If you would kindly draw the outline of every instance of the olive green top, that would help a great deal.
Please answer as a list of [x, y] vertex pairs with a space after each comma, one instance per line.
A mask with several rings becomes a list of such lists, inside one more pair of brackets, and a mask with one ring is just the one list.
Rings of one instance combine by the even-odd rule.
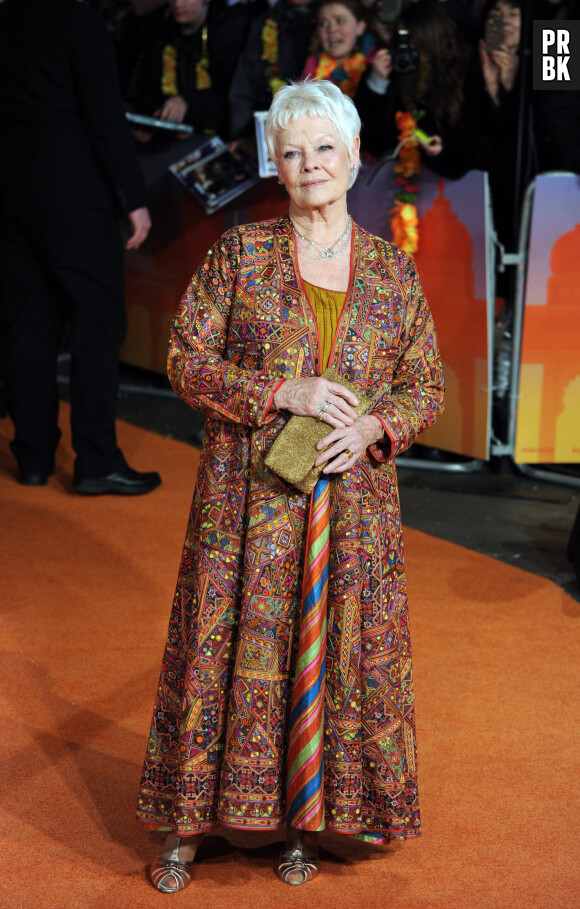
[[346, 292], [329, 290], [303, 281], [308, 297], [316, 318], [320, 340], [319, 360], [321, 372], [327, 367], [339, 318], [346, 296]]

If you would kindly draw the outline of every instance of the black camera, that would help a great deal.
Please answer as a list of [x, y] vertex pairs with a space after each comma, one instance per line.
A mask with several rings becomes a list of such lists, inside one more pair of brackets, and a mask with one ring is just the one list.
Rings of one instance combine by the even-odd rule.
[[402, 27], [397, 30], [395, 45], [390, 49], [393, 72], [400, 75], [409, 73], [417, 69], [419, 62], [419, 55], [415, 48], [411, 47], [409, 39], [409, 32]]

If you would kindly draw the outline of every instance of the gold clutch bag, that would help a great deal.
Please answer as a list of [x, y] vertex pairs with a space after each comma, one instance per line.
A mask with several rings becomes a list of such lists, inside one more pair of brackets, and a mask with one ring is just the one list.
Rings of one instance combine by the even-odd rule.
[[[281, 478], [305, 493], [311, 493], [322, 471], [322, 467], [315, 467], [314, 462], [321, 452], [316, 447], [317, 443], [332, 431], [332, 427], [314, 417], [293, 415], [276, 439], [265, 459], [265, 464]], [[338, 374], [334, 368], [327, 368], [322, 375], [325, 379], [339, 384], [351, 391], [357, 396], [359, 402], [355, 410], [360, 417], [369, 411], [372, 404], [371, 400], [363, 395], [349, 382]]]

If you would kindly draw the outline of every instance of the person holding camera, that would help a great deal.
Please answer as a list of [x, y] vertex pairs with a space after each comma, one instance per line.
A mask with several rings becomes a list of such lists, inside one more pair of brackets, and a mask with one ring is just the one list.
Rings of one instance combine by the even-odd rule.
[[[520, 69], [521, 0], [488, 0], [482, 12], [483, 34], [478, 43], [479, 66], [480, 70], [478, 77], [481, 96], [482, 122], [489, 138], [487, 159], [483, 168], [489, 173], [494, 219], [494, 226], [500, 241], [508, 251], [514, 250], [518, 241], [517, 218], [513, 218], [516, 194], [514, 176], [516, 168]], [[499, 294], [502, 298], [509, 293], [505, 274], [501, 274], [499, 282]]]
[[424, 163], [431, 169], [445, 177], [458, 178], [470, 169], [480, 166], [480, 133], [477, 121], [477, 106], [470, 103], [471, 92], [466, 84], [466, 74], [470, 53], [469, 46], [461, 40], [455, 24], [438, 3], [428, 0], [420, 0], [407, 6], [394, 25], [394, 36], [390, 46], [378, 50], [368, 73], [363, 76], [354, 100], [363, 123], [362, 144], [365, 152], [378, 157], [395, 148], [398, 141], [395, 112], [404, 111], [417, 114], [419, 128], [431, 137], [430, 145], [420, 145]]
[[519, 52], [521, 21], [521, 12], [519, 4], [516, 0], [490, 0], [482, 12], [485, 29], [485, 38], [480, 39], [478, 47], [485, 90], [496, 107], [500, 106], [503, 93], [511, 93], [515, 83], [519, 67]]

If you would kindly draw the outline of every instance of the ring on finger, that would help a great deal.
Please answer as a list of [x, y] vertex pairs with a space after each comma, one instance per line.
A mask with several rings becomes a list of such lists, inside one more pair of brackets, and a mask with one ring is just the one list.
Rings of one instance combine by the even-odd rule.
[[347, 456], [348, 459], [351, 459], [353, 456], [353, 452], [348, 448], [344, 450], [343, 450], [342, 454]]
[[322, 416], [328, 409], [330, 405], [330, 401], [326, 401], [318, 413], [317, 418], [318, 419], [320, 420]]

